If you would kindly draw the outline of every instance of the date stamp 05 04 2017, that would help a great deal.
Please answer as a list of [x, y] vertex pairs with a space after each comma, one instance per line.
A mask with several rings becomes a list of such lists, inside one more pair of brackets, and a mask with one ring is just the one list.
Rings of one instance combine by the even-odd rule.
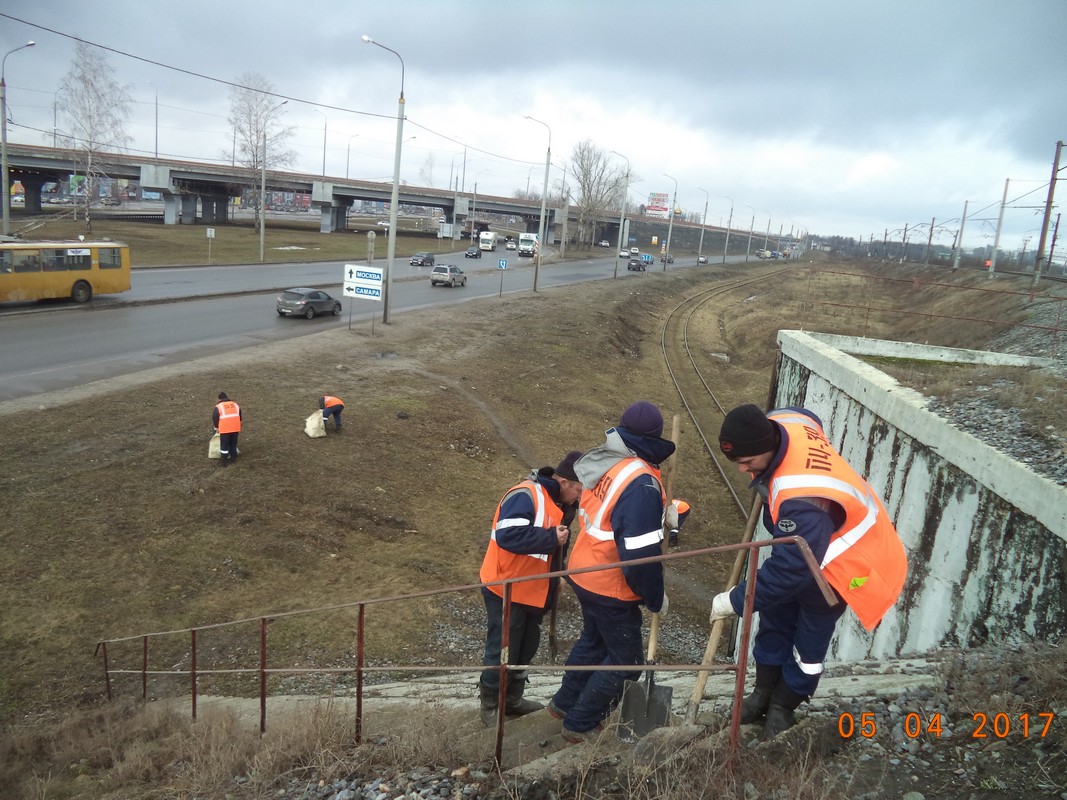
[[[1042, 712], [1034, 714], [1024, 713], [1013, 715], [1003, 712], [988, 714], [984, 712], [976, 712], [970, 715], [975, 727], [970, 736], [975, 739], [1005, 739], [1014, 732], [1024, 738], [1044, 738], [1049, 732], [1055, 716], [1054, 712]], [[912, 711], [903, 716], [903, 730], [906, 737], [914, 739], [923, 736], [940, 738], [944, 728], [944, 720], [941, 713], [922, 714]], [[878, 724], [875, 712], [864, 712], [857, 714], [845, 712], [838, 715], [838, 732], [841, 737], [847, 739], [857, 736], [872, 738], [878, 734]]]

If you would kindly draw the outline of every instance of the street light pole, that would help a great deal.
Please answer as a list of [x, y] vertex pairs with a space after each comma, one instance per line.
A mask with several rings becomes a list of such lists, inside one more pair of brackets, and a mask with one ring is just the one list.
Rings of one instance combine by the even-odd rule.
[[704, 212], [702, 220], [700, 237], [698, 247], [698, 264], [701, 254], [702, 256], [702, 247], [706, 224], [707, 213], [710, 195], [707, 190], [702, 189], [701, 187], [697, 187], [700, 191], [704, 192], [706, 196], [706, 200]]
[[328, 118], [326, 113], [317, 109], [311, 109], [318, 113], [322, 114], [324, 118], [323, 141], [322, 177], [325, 178], [326, 170], [327, 140], [327, 132]]
[[265, 230], [266, 208], [266, 196], [265, 192], [266, 182], [267, 140], [267, 128], [272, 114], [285, 105], [289, 100], [284, 100], [266, 112], [263, 122], [262, 131], [261, 176], [259, 255], [260, 264], [265, 261]]
[[676, 179], [669, 175], [663, 173], [664, 176], [669, 178], [674, 181], [675, 187], [671, 208], [669, 210], [669, 219], [668, 234], [663, 257], [663, 271], [667, 270], [667, 258], [670, 254], [670, 250], [674, 216], [677, 203], [677, 195], [678, 183]]
[[724, 247], [722, 263], [725, 264], [727, 256], [732, 222], [733, 206], [733, 199], [727, 196], [721, 196], [729, 200], [731, 204], [730, 208], [730, 212], [728, 220], [727, 231]]
[[3, 234], [7, 236], [10, 232], [10, 189], [9, 170], [7, 150], [7, 119], [8, 115], [6, 105], [6, 59], [13, 53], [23, 49], [35, 46], [35, 42], [31, 40], [25, 44], [7, 52], [0, 61], [0, 154], [2, 154], [2, 177], [3, 184], [2, 195], [2, 216]]
[[616, 151], [611, 151], [612, 153], [625, 159], [627, 164], [626, 175], [626, 180], [621, 200], [618, 247], [614, 260], [615, 264], [613, 278], [618, 278], [618, 265], [619, 255], [622, 251], [624, 245], [625, 209], [628, 198], [628, 194], [630, 175], [630, 163], [628, 158], [624, 155]]
[[155, 142], [154, 159], [158, 164], [158, 128], [159, 130], [158, 121], [158, 89], [152, 81], [147, 81], [148, 84], [153, 86], [154, 94], [155, 118]]
[[346, 180], [350, 179], [349, 178], [350, 156], [350, 144], [352, 138], [356, 138], [360, 135], [356, 134], [348, 137], [346, 149]]
[[390, 291], [392, 276], [392, 263], [395, 257], [399, 196], [400, 169], [403, 139], [403, 125], [405, 106], [404, 88], [405, 76], [405, 67], [403, 59], [398, 52], [377, 42], [367, 35], [362, 35], [362, 40], [366, 43], [373, 44], [396, 55], [401, 64], [401, 84], [398, 104], [396, 141], [395, 148], [393, 181], [391, 197], [390, 224], [388, 235], [387, 257], [383, 295], [383, 324], [388, 324], [389, 318]]
[[524, 118], [544, 125], [548, 131], [548, 144], [546, 152], [545, 173], [541, 201], [539, 231], [539, 237], [533, 284], [533, 291], [538, 292], [538, 276], [545, 244], [546, 221], [545, 216], [551, 154], [551, 139], [552, 135], [550, 126], [546, 123], [526, 114]]
[[751, 243], [754, 229], [755, 211], [753, 207], [747, 205], [745, 206], [753, 211], [751, 219], [746, 250], [746, 264], [750, 258]]

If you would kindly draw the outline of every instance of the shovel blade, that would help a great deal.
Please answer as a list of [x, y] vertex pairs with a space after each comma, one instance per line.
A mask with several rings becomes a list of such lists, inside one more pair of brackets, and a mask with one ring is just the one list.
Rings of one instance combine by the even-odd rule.
[[618, 731], [619, 738], [625, 741], [635, 741], [643, 737], [656, 728], [665, 726], [669, 720], [673, 687], [656, 685], [651, 681], [647, 681], [643, 684], [633, 681], [626, 681], [620, 708], [620, 725]]

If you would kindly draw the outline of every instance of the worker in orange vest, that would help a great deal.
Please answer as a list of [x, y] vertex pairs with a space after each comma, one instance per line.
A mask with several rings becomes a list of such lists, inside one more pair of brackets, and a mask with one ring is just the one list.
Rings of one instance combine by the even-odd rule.
[[219, 392], [218, 401], [213, 410], [212, 419], [213, 428], [220, 436], [220, 466], [225, 467], [230, 463], [235, 463], [239, 454], [238, 445], [238, 437], [241, 429], [242, 413], [238, 404], [228, 398], [226, 392]]
[[338, 397], [329, 395], [325, 395], [319, 398], [319, 406], [322, 411], [324, 424], [333, 416], [334, 427], [335, 431], [340, 433], [342, 427], [341, 414], [345, 407], [343, 401]]
[[[828, 604], [797, 547], [784, 545], [771, 548], [771, 554], [758, 571], [753, 608], [761, 615], [754, 641], [755, 688], [742, 702], [741, 723], [764, 722], [764, 739], [772, 738], [795, 724], [794, 710], [816, 692], [824, 661], [837, 621], [850, 606], [867, 629], [872, 630], [900, 596], [908, 568], [902, 543], [880, 499], [828, 441], [819, 417], [803, 408], [788, 408], [765, 413], [755, 405], [746, 404], [729, 411], [719, 433], [719, 446], [725, 456], [753, 478], [751, 486], [764, 498], [763, 524], [772, 537], [799, 536], [809, 545], [825, 579], [839, 597], [836, 605]], [[710, 621], [725, 619], [744, 610], [745, 582], [713, 598]]]
[[672, 508], [668, 508], [666, 517], [667, 525], [669, 532], [669, 545], [673, 547], [679, 544], [679, 535], [680, 529], [691, 510], [691, 506], [687, 501], [675, 498], [672, 502]]
[[[561, 570], [571, 522], [576, 514], [583, 487], [575, 473], [574, 464], [583, 454], [579, 451], [570, 451], [555, 468], [545, 466], [506, 492], [497, 507], [480, 573], [481, 583], [539, 575]], [[539, 648], [541, 623], [546, 612], [555, 606], [558, 593], [559, 578], [541, 578], [512, 583], [508, 638], [508, 664], [531, 664]], [[494, 725], [498, 713], [500, 689], [500, 669], [503, 635], [503, 584], [482, 586], [488, 622], [482, 674], [479, 683], [482, 722], [487, 726]], [[525, 671], [510, 671], [507, 678], [505, 712], [509, 716], [522, 716], [542, 708], [541, 704], [523, 698], [527, 675]]]

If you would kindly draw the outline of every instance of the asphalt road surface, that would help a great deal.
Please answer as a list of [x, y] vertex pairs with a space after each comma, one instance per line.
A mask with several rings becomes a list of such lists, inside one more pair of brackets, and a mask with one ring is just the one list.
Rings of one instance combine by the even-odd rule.
[[[124, 294], [98, 297], [84, 307], [62, 302], [0, 306], [0, 401], [11, 400], [267, 342], [283, 340], [348, 325], [369, 324], [373, 316], [380, 323], [383, 303], [345, 297], [341, 317], [283, 318], [275, 313], [275, 297], [279, 289], [313, 285], [341, 298], [344, 261], [312, 264], [254, 265], [139, 270], [134, 272], [132, 289]], [[503, 249], [484, 253], [481, 259], [464, 259], [462, 251], [437, 257], [437, 263], [454, 263], [468, 273], [467, 287], [430, 287], [428, 267], [410, 267], [405, 259], [397, 259], [391, 278], [390, 316], [433, 305], [458, 304], [472, 299], [532, 290], [535, 270], [531, 261]], [[625, 260], [609, 256], [542, 266], [538, 273], [539, 290], [589, 280], [612, 279], [617, 267], [619, 279], [642, 280], [649, 274], [627, 271]], [[680, 260], [670, 270], [691, 266], [690, 259]], [[508, 259], [507, 270], [497, 268], [499, 259]]]

